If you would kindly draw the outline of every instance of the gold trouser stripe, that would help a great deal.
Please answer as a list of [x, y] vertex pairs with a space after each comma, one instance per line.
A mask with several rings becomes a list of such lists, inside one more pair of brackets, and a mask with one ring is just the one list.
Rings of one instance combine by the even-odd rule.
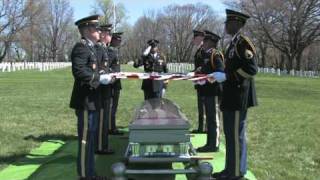
[[206, 131], [208, 131], [208, 129], [206, 121], [207, 117], [206, 118], [206, 113], [205, 102], [204, 104], [203, 99], [201, 99], [203, 108], [203, 122], [205, 130]]
[[99, 131], [98, 146], [98, 150], [101, 151], [102, 149], [102, 141], [103, 125], [104, 110], [102, 107], [100, 110], [99, 126]]
[[111, 119], [112, 110], [113, 102], [113, 97], [110, 98], [109, 107], [109, 113], [108, 111], [109, 121], [108, 119], [109, 123], [109, 128], [107, 129], [111, 129], [112, 128], [111, 125], [112, 124]]
[[234, 133], [235, 143], [235, 176], [239, 176], [240, 170], [240, 154], [239, 147], [240, 149], [239, 138], [239, 129], [240, 115], [240, 111], [235, 111]]
[[83, 129], [81, 145], [81, 175], [82, 177], [86, 177], [86, 171], [85, 173], [86, 165], [85, 163], [86, 159], [86, 149], [87, 139], [88, 123], [88, 112], [89, 111], [85, 110], [82, 112], [84, 113], [83, 118]]
[[215, 96], [215, 104], [216, 120], [216, 145], [214, 146], [218, 147], [219, 145], [220, 129], [220, 122], [219, 113], [220, 115], [218, 96]]

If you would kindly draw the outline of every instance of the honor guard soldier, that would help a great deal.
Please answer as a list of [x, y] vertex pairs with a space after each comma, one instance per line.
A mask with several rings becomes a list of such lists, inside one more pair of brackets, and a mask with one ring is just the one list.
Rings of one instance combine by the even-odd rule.
[[[206, 145], [197, 149], [198, 152], [217, 152], [219, 149], [219, 99], [218, 97], [220, 93], [221, 89], [221, 84], [217, 82], [210, 82], [207, 80], [198, 81], [199, 87], [199, 92], [200, 96], [203, 100], [205, 111], [206, 116], [207, 132], [207, 140]], [[196, 69], [195, 74], [210, 74], [214, 72], [224, 72], [223, 55], [220, 51], [216, 49], [218, 42], [221, 38], [219, 36], [209, 31], [205, 31], [205, 36], [203, 42], [203, 52], [199, 63], [199, 67]]]
[[223, 93], [222, 97], [221, 108], [223, 115], [224, 132], [226, 140], [226, 161], [225, 169], [221, 172], [212, 175], [217, 179], [232, 180], [244, 179], [244, 175], [246, 174], [247, 168], [246, 121], [248, 108], [252, 107], [257, 105], [256, 95], [254, 81], [254, 76], [257, 72], [256, 55], [255, 47], [249, 39], [240, 32], [240, 30], [245, 24], [249, 16], [242, 13], [227, 9], [226, 11], [227, 19], [225, 25], [226, 33], [232, 36], [232, 39], [225, 53], [226, 60], [225, 65], [225, 73], [213, 73], [212, 75], [216, 80], [220, 82], [224, 81], [223, 86]]
[[78, 120], [77, 124], [78, 128], [78, 147], [77, 170], [80, 180], [105, 179], [105, 178], [96, 176], [95, 171], [95, 161], [94, 157], [95, 145], [95, 136], [97, 128], [98, 118], [98, 112], [100, 104], [99, 98], [100, 94], [99, 89], [99, 84], [108, 84], [112, 78], [108, 75], [99, 75], [98, 68], [100, 62], [99, 61], [95, 47], [95, 43], [99, 40], [98, 19], [99, 15], [93, 15], [76, 21], [75, 26], [76, 24], [82, 37], [80, 42], [76, 43], [71, 52], [72, 72], [74, 79], [74, 84], [71, 98], [70, 107], [74, 109]]
[[[109, 133], [108, 131], [110, 122], [111, 108], [112, 85], [114, 81], [114, 79], [112, 79], [111, 83], [107, 85], [101, 85], [100, 89], [101, 97], [101, 107], [99, 111], [99, 117], [98, 130], [96, 136], [97, 143], [96, 150], [96, 154], [113, 154], [114, 152], [109, 147], [109, 141], [108, 137]], [[99, 73], [102, 74], [110, 73], [111, 72], [110, 67], [110, 56], [108, 52], [108, 46], [111, 40], [111, 36], [112, 24], [106, 24], [100, 26], [100, 41], [98, 42], [96, 47], [99, 54], [102, 62], [99, 67]]]
[[[112, 73], [120, 72], [121, 70], [120, 66], [119, 53], [119, 48], [121, 44], [122, 40], [121, 34], [122, 36], [123, 32], [117, 32], [112, 34], [112, 37], [109, 49], [108, 48], [109, 59], [110, 57], [110, 62], [109, 66]], [[123, 135], [123, 133], [118, 130], [116, 126], [116, 115], [120, 94], [120, 92], [122, 88], [120, 79], [117, 79], [111, 86], [112, 95], [111, 102], [111, 113], [110, 130], [110, 134], [117, 135]]]
[[[154, 72], [159, 73], [167, 73], [168, 71], [165, 59], [166, 58], [162, 55], [160, 53], [157, 46], [159, 42], [158, 40], [152, 39], [147, 42], [148, 46], [143, 53], [142, 57], [138, 60], [140, 61], [134, 63], [134, 67], [137, 68], [143, 65], [144, 67], [144, 71], [150, 73]], [[162, 98], [163, 93], [166, 85], [164, 81], [158, 80], [143, 79], [142, 86], [141, 88], [144, 92], [144, 98], [145, 100], [153, 98]]]
[[[197, 71], [197, 69], [201, 66], [200, 64], [202, 56], [203, 51], [203, 47], [202, 46], [205, 33], [203, 31], [193, 30], [193, 39], [192, 43], [196, 46], [197, 46], [197, 50], [194, 56], [194, 68], [193, 72]], [[205, 132], [203, 124], [204, 118], [204, 101], [203, 97], [200, 96], [200, 86], [199, 84], [195, 84], [195, 86], [194, 86], [197, 92], [197, 98], [198, 116], [198, 128], [197, 130], [193, 130], [192, 133], [203, 133]]]

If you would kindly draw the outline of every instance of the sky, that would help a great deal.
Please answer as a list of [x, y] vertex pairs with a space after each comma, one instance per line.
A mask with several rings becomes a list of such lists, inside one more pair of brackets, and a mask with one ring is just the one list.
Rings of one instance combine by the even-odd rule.
[[[212, 7], [218, 14], [223, 15], [224, 15], [225, 9], [226, 8], [224, 4], [223, 5], [223, 0], [113, 0], [116, 4], [118, 3], [122, 3], [125, 7], [126, 10], [127, 22], [132, 25], [136, 22], [136, 20], [149, 10], [157, 10], [167, 6], [171, 4], [177, 4], [181, 5], [186, 4], [191, 4], [200, 2], [208, 5]], [[74, 11], [74, 18], [75, 20], [88, 16], [92, 10], [92, 6], [93, 6], [95, 1], [93, 0], [68, 0], [70, 1], [70, 5], [73, 7]]]

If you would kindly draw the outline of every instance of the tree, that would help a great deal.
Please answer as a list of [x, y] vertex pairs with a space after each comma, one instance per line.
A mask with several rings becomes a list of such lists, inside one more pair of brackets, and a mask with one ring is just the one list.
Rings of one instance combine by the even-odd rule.
[[148, 39], [154, 38], [160, 41], [159, 47], [162, 53], [167, 57], [167, 61], [172, 62], [191, 62], [193, 59], [193, 52], [194, 48], [191, 42], [193, 35], [192, 29], [206, 29], [220, 34], [223, 30], [221, 27], [221, 22], [213, 11], [209, 6], [199, 3], [199, 4], [175, 5], [169, 6], [157, 11], [150, 11], [138, 19], [129, 35], [127, 43], [131, 48], [124, 51], [125, 57], [130, 57], [130, 59], [136, 59], [140, 57], [141, 53], [147, 45], [146, 43]]
[[92, 14], [102, 14], [103, 16], [101, 19], [101, 23], [105, 24], [109, 23], [113, 24], [115, 30], [123, 23], [125, 16], [126, 13], [124, 5], [120, 3], [116, 4], [115, 4], [113, 0], [95, 0], [95, 4], [93, 8]]
[[15, 36], [16, 34], [26, 27], [26, 21], [25, 15], [26, 11], [23, 0], [1, 0], [0, 3], [0, 62], [2, 62], [6, 56], [10, 48], [13, 41], [16, 41]]
[[48, 23], [46, 23], [44, 27], [47, 32], [49, 41], [50, 59], [52, 59], [52, 61], [57, 61], [57, 57], [62, 55], [64, 53], [65, 45], [69, 39], [68, 27], [73, 26], [72, 23], [73, 11], [69, 4], [69, 1], [65, 0], [50, 0], [46, 3], [48, 3], [48, 13], [47, 19]]
[[267, 38], [272, 46], [276, 48], [286, 56], [288, 69], [293, 69], [300, 70], [301, 66], [303, 51], [312, 44], [319, 41], [320, 33], [320, 0], [310, 0], [306, 1], [302, 0], [290, 0], [286, 1], [278, 0], [240, 0], [240, 7], [248, 13], [253, 18], [256, 23], [256, 27], [260, 27], [263, 32], [263, 36]]

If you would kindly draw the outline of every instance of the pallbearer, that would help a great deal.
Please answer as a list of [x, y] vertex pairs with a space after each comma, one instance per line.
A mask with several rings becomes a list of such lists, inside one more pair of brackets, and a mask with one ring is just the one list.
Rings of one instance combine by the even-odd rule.
[[242, 13], [231, 10], [226, 10], [227, 19], [225, 25], [226, 33], [232, 36], [232, 38], [225, 55], [226, 59], [225, 66], [225, 73], [213, 73], [212, 76], [220, 82], [224, 81], [223, 86], [223, 93], [221, 105], [221, 109], [223, 112], [224, 133], [226, 138], [226, 164], [225, 168], [222, 172], [214, 174], [213, 176], [219, 179], [232, 180], [244, 179], [247, 169], [246, 130], [246, 120], [248, 108], [258, 105], [257, 104], [254, 81], [254, 77], [257, 73], [256, 54], [255, 48], [249, 38], [241, 33], [240, 30], [245, 24], [249, 16]]
[[[194, 68], [193, 72], [197, 71], [198, 68], [200, 68], [201, 64], [200, 64], [203, 51], [203, 41], [205, 33], [202, 31], [194, 30], [193, 33], [194, 35], [192, 43], [196, 46], [197, 46], [197, 50], [194, 56]], [[198, 116], [198, 127], [197, 129], [192, 131], [192, 133], [203, 133], [205, 132], [203, 124], [204, 118], [204, 97], [200, 96], [200, 86], [199, 84], [195, 84], [195, 86], [194, 86], [197, 92], [197, 98]]]
[[[114, 154], [113, 150], [110, 149], [108, 136], [109, 134], [108, 130], [110, 125], [111, 107], [112, 88], [112, 84], [115, 80], [113, 78], [111, 83], [107, 85], [103, 85], [100, 87], [101, 99], [101, 107], [99, 111], [99, 117], [98, 130], [96, 135], [97, 137], [96, 153], [99, 154]], [[96, 46], [98, 53], [99, 56], [101, 56], [101, 63], [99, 66], [99, 73], [103, 74], [111, 72], [110, 67], [111, 62], [110, 61], [110, 56], [108, 52], [108, 47], [110, 43], [111, 39], [111, 36], [112, 24], [106, 24], [100, 26], [100, 30], [101, 32], [100, 36], [100, 40], [97, 46]]]
[[[118, 130], [116, 126], [116, 115], [120, 94], [120, 92], [122, 88], [120, 79], [117, 79], [111, 86], [111, 90], [112, 94], [111, 99], [111, 109], [110, 128], [110, 134], [117, 135], [122, 135], [123, 133]], [[121, 70], [120, 66], [119, 51], [120, 46], [122, 41], [122, 37], [120, 36], [124, 33], [120, 32], [112, 33], [112, 37], [109, 49], [108, 49], [110, 61], [110, 65], [109, 65], [111, 72], [115, 73], [116, 72], [120, 72]]]
[[[199, 91], [200, 97], [203, 97], [204, 104], [206, 117], [207, 131], [207, 140], [206, 145], [197, 149], [198, 152], [217, 152], [219, 149], [219, 133], [220, 135], [219, 128], [219, 105], [218, 107], [219, 100], [219, 96], [221, 89], [221, 84], [217, 82], [211, 82], [207, 80], [203, 80], [203, 82], [199, 81]], [[215, 72], [223, 72], [224, 70], [223, 59], [223, 55], [220, 51], [216, 49], [218, 41], [221, 40], [219, 36], [209, 31], [205, 31], [205, 36], [203, 42], [203, 51], [199, 65], [195, 72], [197, 74], [209, 74]]]
[[98, 21], [99, 15], [94, 15], [78, 20], [75, 24], [77, 25], [82, 38], [73, 48], [71, 53], [72, 69], [74, 80], [74, 84], [71, 98], [70, 107], [74, 109], [78, 120], [78, 148], [77, 169], [78, 175], [80, 180], [91, 179], [107, 179], [102, 177], [96, 177], [95, 172], [95, 161], [94, 157], [95, 145], [95, 137], [97, 129], [98, 119], [98, 113], [100, 105], [99, 96], [100, 96], [99, 87], [100, 83], [105, 84], [110, 83], [111, 78], [108, 74], [99, 75], [98, 68], [100, 61], [95, 48], [95, 44], [99, 39]]

